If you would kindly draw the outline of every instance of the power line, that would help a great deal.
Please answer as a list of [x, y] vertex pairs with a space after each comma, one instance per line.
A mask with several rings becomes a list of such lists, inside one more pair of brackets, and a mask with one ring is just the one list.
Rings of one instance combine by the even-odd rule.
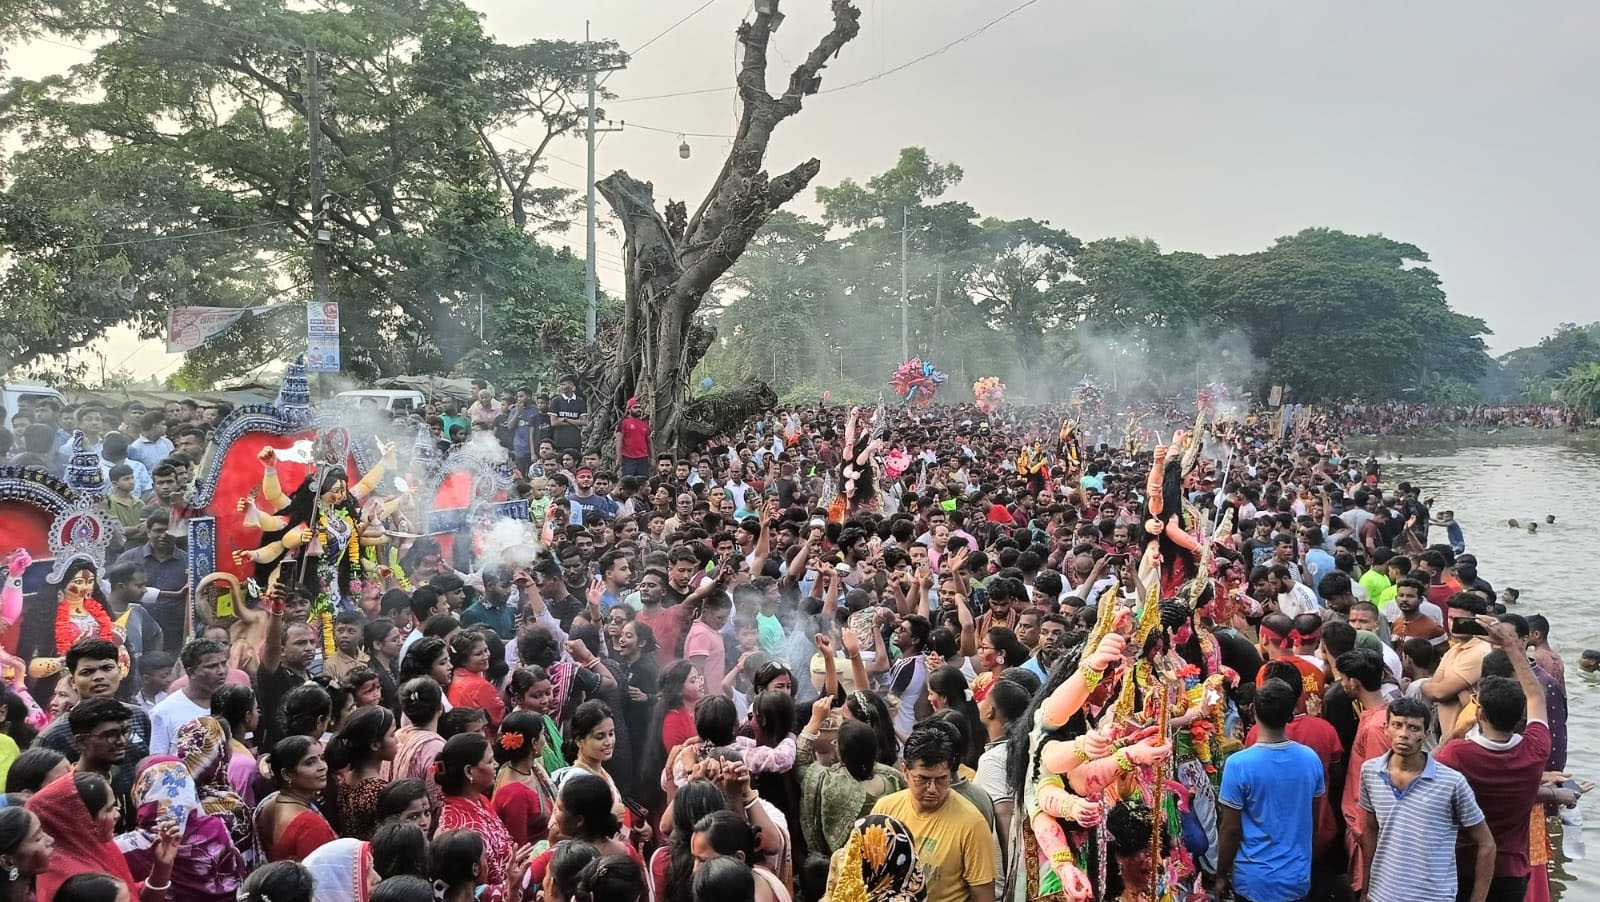
[[714, 4], [718, 0], [708, 0], [688, 14], [675, 22], [663, 31], [646, 41], [634, 50], [629, 52], [630, 58], [636, 56], [645, 49], [657, 42]]
[[737, 135], [714, 133], [706, 133], [690, 132], [673, 129], [666, 129], [642, 124], [628, 120], [622, 120], [625, 125], [631, 128], [639, 128], [649, 131], [688, 137], [695, 137], [729, 139], [735, 139]]
[[[867, 78], [835, 87], [821, 90], [819, 94], [833, 93], [861, 86], [897, 73], [946, 52], [963, 43], [969, 41], [1040, 1], [1026, 0], [970, 32], [924, 54]], [[633, 103], [710, 94], [737, 90], [735, 86], [724, 86], [633, 97], [613, 99], [608, 104]]]
[[1018, 14], [1027, 8], [1039, 2], [1039, 0], [1025, 0], [1023, 2], [961, 37], [913, 59], [872, 76], [853, 82], [819, 91], [819, 94], [835, 93], [864, 85], [897, 73], [932, 58], [942, 54], [957, 46], [981, 35], [991, 28]]
[[732, 86], [727, 86], [669, 93], [629, 98], [618, 98], [608, 101], [608, 105], [615, 105], [621, 103], [632, 103], [680, 97], [692, 96], [731, 91], [736, 89]]

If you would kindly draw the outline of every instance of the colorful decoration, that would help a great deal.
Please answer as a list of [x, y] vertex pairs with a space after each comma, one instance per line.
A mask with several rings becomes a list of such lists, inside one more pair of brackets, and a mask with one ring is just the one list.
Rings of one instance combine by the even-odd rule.
[[985, 414], [990, 414], [1000, 409], [1004, 403], [1005, 384], [996, 377], [988, 376], [980, 379], [974, 383], [973, 388], [975, 403], [979, 410]]
[[907, 403], [917, 407], [926, 407], [933, 403], [939, 386], [943, 385], [948, 378], [944, 372], [936, 369], [931, 362], [924, 362], [918, 357], [901, 363], [889, 381], [897, 396]]

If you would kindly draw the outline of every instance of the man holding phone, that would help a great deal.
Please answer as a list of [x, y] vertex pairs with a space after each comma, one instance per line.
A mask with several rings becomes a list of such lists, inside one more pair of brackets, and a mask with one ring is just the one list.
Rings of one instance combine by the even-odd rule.
[[1443, 655], [1433, 677], [1424, 684], [1422, 691], [1425, 700], [1437, 703], [1440, 735], [1447, 738], [1453, 735], [1456, 720], [1470, 692], [1476, 688], [1481, 678], [1482, 662], [1493, 648], [1486, 640], [1487, 633], [1484, 627], [1476, 618], [1487, 613], [1487, 603], [1481, 596], [1463, 591], [1448, 598], [1446, 614], [1451, 646]]

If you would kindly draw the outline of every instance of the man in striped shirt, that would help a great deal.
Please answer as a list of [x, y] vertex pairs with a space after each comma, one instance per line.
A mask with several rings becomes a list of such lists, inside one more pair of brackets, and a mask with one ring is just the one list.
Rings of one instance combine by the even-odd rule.
[[1432, 759], [1423, 748], [1429, 717], [1427, 706], [1417, 699], [1402, 698], [1388, 704], [1386, 727], [1392, 751], [1367, 761], [1361, 768], [1359, 801], [1368, 821], [1361, 840], [1367, 902], [1455, 902], [1457, 891], [1455, 842], [1458, 831], [1466, 831], [1476, 846], [1475, 878], [1469, 902], [1485, 902], [1495, 863], [1495, 842], [1469, 784], [1460, 773]]

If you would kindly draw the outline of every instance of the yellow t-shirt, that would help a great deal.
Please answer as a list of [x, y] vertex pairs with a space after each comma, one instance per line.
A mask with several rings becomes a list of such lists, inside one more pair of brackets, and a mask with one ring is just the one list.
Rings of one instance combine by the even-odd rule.
[[953, 791], [941, 808], [929, 815], [919, 814], [908, 789], [879, 798], [872, 813], [891, 816], [903, 823], [915, 838], [927, 885], [927, 902], [968, 902], [969, 887], [995, 883], [996, 844], [985, 818], [976, 807]]

